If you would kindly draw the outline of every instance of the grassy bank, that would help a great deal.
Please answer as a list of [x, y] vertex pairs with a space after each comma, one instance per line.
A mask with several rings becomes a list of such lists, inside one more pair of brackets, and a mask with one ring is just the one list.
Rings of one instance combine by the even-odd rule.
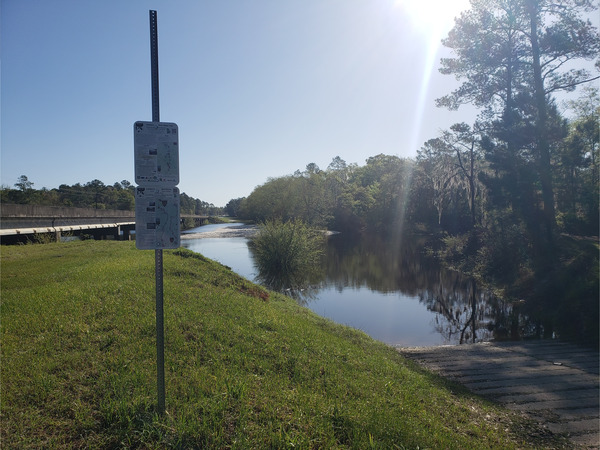
[[224, 267], [186, 250], [166, 251], [164, 257], [167, 415], [159, 417], [153, 412], [156, 400], [155, 379], [154, 251], [137, 251], [131, 242], [91, 242], [1, 247], [1, 435], [3, 448], [117, 447], [242, 448], [507, 448], [549, 444], [524, 420], [475, 398], [406, 361], [392, 349], [355, 330], [333, 324], [284, 297], [252, 284]]

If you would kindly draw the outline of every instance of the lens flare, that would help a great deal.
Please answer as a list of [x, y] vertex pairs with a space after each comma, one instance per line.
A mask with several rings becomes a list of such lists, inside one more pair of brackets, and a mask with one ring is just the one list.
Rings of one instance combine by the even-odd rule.
[[453, 27], [455, 17], [459, 16], [461, 12], [469, 9], [470, 0], [396, 0], [393, 5], [400, 10], [404, 23], [409, 23], [413, 28], [413, 32], [420, 34], [426, 41], [426, 48], [422, 70], [421, 82], [418, 91], [418, 100], [415, 112], [415, 124], [411, 141], [411, 149], [417, 149], [422, 143], [418, 142], [420, 129], [431, 84], [432, 74], [440, 57], [441, 41]]
[[469, 0], [396, 0], [394, 6], [401, 9], [416, 30], [426, 34], [435, 34], [439, 35], [445, 33], [452, 27], [454, 19], [460, 12], [469, 8]]

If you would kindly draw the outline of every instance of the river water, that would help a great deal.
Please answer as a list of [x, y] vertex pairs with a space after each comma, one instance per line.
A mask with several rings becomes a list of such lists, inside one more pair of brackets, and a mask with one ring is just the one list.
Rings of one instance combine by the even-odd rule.
[[[425, 239], [413, 236], [402, 239], [383, 240], [373, 237], [356, 240], [340, 234], [328, 237], [326, 254], [321, 277], [304, 288], [293, 293], [299, 302], [318, 314], [339, 323], [359, 329], [376, 339], [392, 345], [423, 346], [487, 341], [497, 337], [509, 334], [507, 323], [511, 323], [511, 306], [485, 292], [480, 292], [472, 281], [440, 267], [435, 260], [425, 254]], [[246, 237], [182, 238], [182, 246], [224, 264], [245, 278], [255, 281], [258, 274]], [[205, 226], [187, 231], [191, 233], [208, 233], [228, 228], [240, 224], [220, 224]]]

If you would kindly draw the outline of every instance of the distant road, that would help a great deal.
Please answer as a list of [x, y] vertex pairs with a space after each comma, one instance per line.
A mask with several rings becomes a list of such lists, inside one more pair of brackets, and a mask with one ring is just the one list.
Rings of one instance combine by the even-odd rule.
[[85, 230], [91, 230], [114, 229], [114, 234], [118, 235], [126, 228], [133, 230], [135, 226], [135, 212], [120, 210], [106, 210], [90, 208], [78, 208], [30, 205], [1, 204], [0, 209], [0, 236], [4, 237], [45, 233], [55, 233], [59, 237], [60, 233], [71, 232], [79, 232]]
[[[21, 236], [42, 233], [58, 233], [79, 232], [87, 230], [93, 230], [106, 234], [113, 234], [117, 237], [122, 233], [129, 233], [135, 229], [135, 212], [127, 210], [107, 210], [101, 209], [11, 204], [0, 204], [0, 236], [4, 237], [13, 236]], [[182, 214], [181, 218], [192, 218], [199, 224], [210, 216]]]

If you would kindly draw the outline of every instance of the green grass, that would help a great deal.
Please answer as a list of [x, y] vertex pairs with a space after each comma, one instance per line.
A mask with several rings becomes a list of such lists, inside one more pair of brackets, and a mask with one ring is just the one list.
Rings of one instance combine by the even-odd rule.
[[131, 242], [87, 242], [1, 247], [1, 361], [0, 408], [2, 448], [378, 448], [502, 448], [540, 446], [549, 443], [523, 419], [467, 394], [462, 389], [416, 367], [390, 348], [360, 332], [323, 319], [285, 297], [262, 289], [218, 264], [186, 250], [164, 251], [166, 415], [155, 414], [156, 394], [154, 288], [154, 251], [137, 251]]

